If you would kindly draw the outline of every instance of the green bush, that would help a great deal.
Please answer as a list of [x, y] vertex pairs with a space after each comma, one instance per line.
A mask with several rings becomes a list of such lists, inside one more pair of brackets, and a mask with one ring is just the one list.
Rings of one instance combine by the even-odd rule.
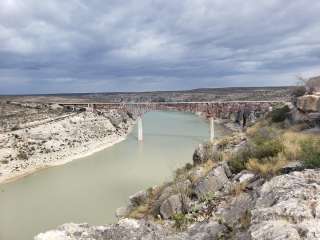
[[229, 165], [232, 172], [237, 173], [245, 169], [246, 169], [246, 165], [250, 158], [254, 158], [260, 160], [265, 160], [276, 156], [285, 148], [278, 133], [273, 129], [269, 127], [262, 127], [255, 132], [249, 139], [245, 147], [241, 148], [238, 152], [234, 153], [229, 160]]
[[174, 220], [174, 224], [175, 228], [179, 229], [177, 230], [182, 230], [186, 228], [188, 223], [188, 219], [187, 219], [185, 214], [181, 213], [176, 213], [178, 214], [173, 215], [172, 219]]
[[255, 144], [253, 149], [252, 152], [252, 156], [255, 158], [259, 159], [263, 159], [277, 156], [284, 148], [282, 142], [280, 141], [281, 140], [277, 138], [272, 140], [267, 140], [261, 144]]
[[301, 148], [301, 160], [302, 160], [305, 167], [310, 168], [319, 168], [320, 166], [320, 139], [316, 139], [310, 138], [310, 139], [302, 141], [300, 144]]
[[281, 108], [275, 109], [271, 112], [271, 118], [272, 122], [278, 123], [276, 122], [282, 122], [287, 118], [290, 111], [290, 109], [287, 105]]
[[246, 165], [247, 161], [251, 158], [252, 154], [251, 149], [247, 146], [238, 151], [232, 155], [228, 162], [228, 164], [230, 168], [233, 173], [238, 173], [245, 169], [246, 169]]

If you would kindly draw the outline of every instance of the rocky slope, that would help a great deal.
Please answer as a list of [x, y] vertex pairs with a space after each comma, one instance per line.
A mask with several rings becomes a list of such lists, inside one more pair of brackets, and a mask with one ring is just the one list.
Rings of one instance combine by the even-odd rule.
[[[86, 224], [66, 224], [61, 226], [56, 230], [49, 231], [36, 236], [35, 240], [54, 240], [115, 239], [119, 240], [130, 239], [162, 239], [170, 240], [177, 239], [203, 240], [207, 239], [249, 239], [258, 240], [313, 239], [320, 239], [320, 170], [306, 170], [299, 172], [295, 172], [275, 177], [265, 182], [260, 178], [249, 172], [244, 172], [235, 176], [229, 175], [229, 169], [224, 165], [219, 165], [211, 170], [194, 189], [199, 195], [211, 191], [215, 193], [215, 199], [208, 201], [194, 201], [190, 206], [196, 204], [198, 210], [192, 210], [199, 218], [181, 232], [177, 231], [170, 220], [164, 220], [160, 222], [143, 219], [133, 219], [123, 218], [116, 224], [100, 226], [90, 226]], [[245, 190], [235, 194], [232, 186], [246, 182]], [[176, 212], [180, 211], [179, 206], [175, 203], [176, 199], [172, 199], [172, 205], [176, 204], [176, 208], [166, 210], [169, 214], [172, 210]]]
[[[41, 119], [26, 120], [22, 122], [20, 117], [16, 113], [15, 118], [19, 119], [19, 127], [13, 129], [0, 132], [0, 182], [11, 180], [29, 173], [41, 168], [62, 164], [77, 158], [87, 155], [118, 142], [124, 139], [126, 135], [135, 121], [130, 114], [119, 112], [113, 110], [99, 113], [88, 112], [66, 113], [62, 113], [52, 115], [44, 113]], [[33, 112], [34, 108], [29, 110]]]

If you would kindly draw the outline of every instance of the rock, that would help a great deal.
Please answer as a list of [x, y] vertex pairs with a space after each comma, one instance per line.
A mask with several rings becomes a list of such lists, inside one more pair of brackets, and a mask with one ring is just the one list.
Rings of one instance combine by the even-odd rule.
[[60, 226], [57, 230], [49, 231], [45, 233], [41, 233], [34, 238], [36, 240], [85, 240], [83, 239], [98, 240], [108, 239], [121, 240], [133, 239], [137, 240], [139, 239], [148, 240], [164, 240], [168, 234], [166, 230], [160, 225], [150, 222], [143, 220], [126, 219], [122, 219], [116, 224], [100, 226], [90, 226], [87, 224], [75, 224], [71, 223]]
[[260, 196], [257, 200], [255, 207], [251, 212], [252, 214], [250, 232], [253, 240], [263, 239], [264, 240], [275, 239], [279, 240], [290, 239], [319, 239], [320, 233], [319, 229], [320, 223], [320, 169], [316, 170], [305, 170], [301, 172], [293, 172], [288, 174], [275, 177], [263, 185], [260, 192]]
[[251, 228], [251, 239], [254, 240], [301, 240], [301, 239], [297, 230], [289, 223], [284, 220], [279, 220], [281, 221], [272, 221], [265, 223], [260, 224]]
[[127, 216], [130, 212], [130, 207], [120, 207], [119, 209], [118, 207], [115, 214], [117, 218], [122, 218]]
[[241, 193], [241, 194], [232, 199], [231, 203], [227, 204], [223, 203], [224, 206], [219, 206], [218, 209], [217, 214], [220, 215], [223, 220], [223, 222], [229, 226], [233, 226], [239, 223], [239, 220], [242, 218], [251, 217], [248, 215], [247, 217], [246, 215], [254, 206], [255, 201], [254, 200], [249, 194], [245, 193]]
[[289, 115], [289, 121], [294, 124], [303, 123], [310, 121], [309, 116], [303, 112], [295, 108], [293, 109], [292, 109]]
[[147, 201], [148, 195], [146, 191], [140, 191], [138, 192], [133, 195], [129, 197], [130, 204], [134, 207], [138, 206], [145, 203]]
[[153, 207], [152, 212], [156, 215], [160, 213], [160, 207], [164, 201], [170, 197], [170, 196], [188, 191], [189, 187], [190, 189], [191, 184], [190, 180], [186, 180], [181, 182], [175, 182], [177, 183], [164, 187], [164, 188], [153, 204]]
[[193, 161], [194, 165], [197, 165], [203, 163], [204, 159], [204, 149], [203, 144], [199, 144], [195, 151], [193, 155]]
[[225, 172], [225, 168], [223, 166], [219, 166], [209, 172], [208, 175], [196, 181], [193, 188], [194, 193], [196, 194], [198, 198], [204, 197], [205, 195], [209, 193], [213, 193], [223, 188], [229, 181], [229, 180]]
[[165, 219], [168, 219], [174, 215], [182, 212], [182, 197], [180, 194], [176, 194], [176, 195], [171, 196], [162, 203], [160, 207], [160, 212], [161, 216]]
[[194, 224], [190, 229], [188, 232], [188, 238], [185, 239], [196, 240], [209, 240], [222, 239], [224, 232], [228, 229], [223, 225], [218, 223], [218, 222], [212, 220], [208, 222], [206, 221]]
[[297, 105], [298, 109], [304, 112], [320, 112], [320, 96], [318, 95], [306, 95], [299, 97], [297, 100]]
[[251, 183], [254, 179], [255, 181], [256, 176], [255, 174], [247, 170], [244, 170], [242, 171], [236, 175], [233, 179], [233, 181], [237, 181], [241, 183], [245, 182], [247, 183]]
[[299, 161], [292, 161], [294, 162], [290, 162], [281, 168], [281, 173], [286, 174], [287, 174], [294, 171], [300, 171], [304, 169], [303, 164]]
[[214, 153], [218, 151], [218, 150], [216, 145], [208, 144], [199, 144], [193, 155], [193, 163], [194, 165], [198, 165], [204, 163], [210, 159], [211, 159], [214, 157]]

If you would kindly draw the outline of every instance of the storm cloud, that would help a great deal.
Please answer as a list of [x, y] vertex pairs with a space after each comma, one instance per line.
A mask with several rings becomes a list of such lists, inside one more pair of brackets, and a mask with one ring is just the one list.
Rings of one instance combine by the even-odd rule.
[[246, 0], [169, 0], [67, 0], [0, 0], [0, 94], [76, 92], [129, 91], [164, 90], [186, 89], [204, 87], [287, 85], [296, 84], [296, 75], [309, 76], [320, 73], [320, 0]]

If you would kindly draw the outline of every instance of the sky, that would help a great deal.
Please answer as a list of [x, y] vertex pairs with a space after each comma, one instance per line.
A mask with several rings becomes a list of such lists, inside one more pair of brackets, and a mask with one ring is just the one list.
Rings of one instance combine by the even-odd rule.
[[178, 90], [198, 88], [242, 86], [269, 86], [292, 85], [297, 84], [297, 76], [309, 77], [320, 74], [320, 0], [155, 0], [0, 0], [0, 94], [30, 94], [80, 92], [143, 91], [162, 90]]

